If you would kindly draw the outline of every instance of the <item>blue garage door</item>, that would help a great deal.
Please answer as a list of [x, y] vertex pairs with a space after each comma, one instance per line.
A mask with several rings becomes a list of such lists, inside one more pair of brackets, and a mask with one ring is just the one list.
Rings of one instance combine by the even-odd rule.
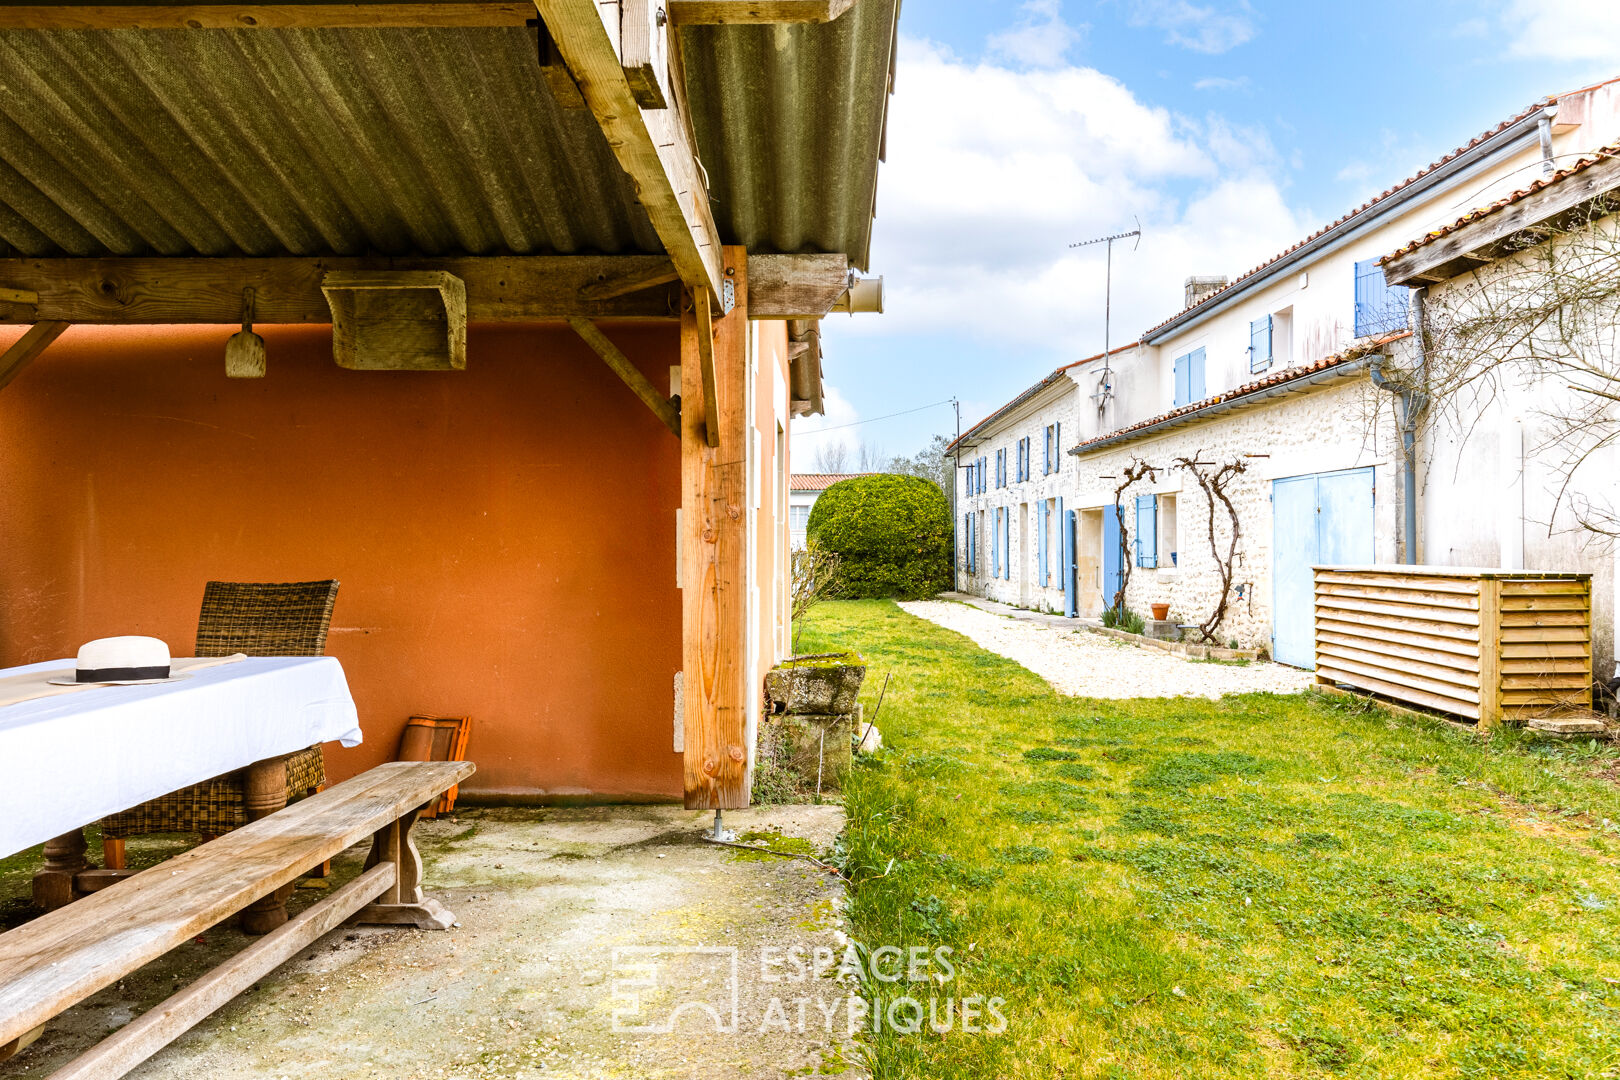
[[1273, 548], [1273, 656], [1281, 662], [1306, 669], [1314, 668], [1314, 578], [1312, 567], [1319, 564], [1362, 565], [1374, 563], [1374, 469], [1370, 468], [1281, 479], [1273, 482], [1274, 543]]

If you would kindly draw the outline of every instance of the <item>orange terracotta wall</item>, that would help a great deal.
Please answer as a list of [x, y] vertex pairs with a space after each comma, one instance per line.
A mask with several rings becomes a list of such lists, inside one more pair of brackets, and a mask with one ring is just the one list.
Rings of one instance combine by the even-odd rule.
[[[675, 584], [675, 510], [679, 500], [679, 443], [571, 332], [553, 326], [472, 327], [467, 371], [458, 373], [351, 373], [333, 365], [327, 327], [265, 327], [270, 377], [242, 382], [223, 377], [223, 328], [72, 328], [0, 396], [0, 665], [69, 656], [84, 639], [127, 632], [158, 635], [182, 656], [193, 644], [198, 604], [206, 579], [288, 580], [336, 577], [342, 581], [328, 651], [345, 664], [367, 739], [354, 751], [328, 747], [329, 770], [339, 779], [392, 757], [405, 716], [415, 712], [471, 715], [477, 775], [465, 790], [513, 797], [680, 798], [681, 762], [672, 745], [673, 676], [680, 663], [680, 594]], [[679, 358], [677, 327], [661, 324], [610, 328], [609, 334], [662, 390]]]

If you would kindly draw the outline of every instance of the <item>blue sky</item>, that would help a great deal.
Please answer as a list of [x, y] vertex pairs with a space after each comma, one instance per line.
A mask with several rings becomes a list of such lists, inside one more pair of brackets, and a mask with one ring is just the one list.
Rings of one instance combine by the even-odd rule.
[[1140, 250], [1115, 250], [1112, 342], [1124, 343], [1177, 310], [1187, 275], [1239, 274], [1540, 98], [1620, 74], [1620, 0], [906, 0], [887, 161], [880, 173], [872, 271], [886, 277], [887, 311], [884, 316], [831, 316], [824, 325], [828, 414], [795, 423], [795, 468], [810, 471], [820, 446], [833, 442], [907, 455], [955, 424], [948, 405], [880, 418], [959, 396], [966, 427], [1060, 364], [1100, 351], [1103, 341], [1101, 248], [1070, 252], [1069, 242], [1143, 225]]

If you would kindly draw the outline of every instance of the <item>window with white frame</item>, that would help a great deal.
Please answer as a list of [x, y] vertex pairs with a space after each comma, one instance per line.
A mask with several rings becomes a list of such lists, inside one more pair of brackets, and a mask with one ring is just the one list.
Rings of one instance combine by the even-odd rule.
[[1163, 570], [1179, 566], [1178, 538], [1178, 495], [1171, 493], [1164, 493], [1157, 496], [1158, 567]]

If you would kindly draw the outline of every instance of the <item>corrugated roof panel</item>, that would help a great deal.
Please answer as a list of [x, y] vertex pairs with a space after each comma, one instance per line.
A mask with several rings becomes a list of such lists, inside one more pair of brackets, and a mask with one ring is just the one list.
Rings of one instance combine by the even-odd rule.
[[714, 215], [723, 238], [759, 253], [847, 253], [858, 268], [867, 267], [899, 0], [861, 0], [831, 24], [686, 26], [681, 39], [694, 133], [709, 180]]
[[35, 256], [657, 253], [662, 247], [590, 113], [559, 109], [540, 77], [532, 29], [456, 29], [108, 31], [0, 32], [0, 240], [12, 254]]

